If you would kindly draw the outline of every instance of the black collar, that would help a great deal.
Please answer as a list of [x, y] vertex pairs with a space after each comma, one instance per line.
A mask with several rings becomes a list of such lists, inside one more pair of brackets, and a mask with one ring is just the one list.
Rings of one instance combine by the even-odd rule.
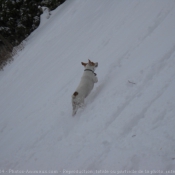
[[90, 71], [94, 73], [94, 71], [90, 69], [86, 69], [83, 71]]
[[91, 71], [96, 77], [96, 73], [94, 73], [94, 71], [90, 69], [86, 69], [83, 71]]

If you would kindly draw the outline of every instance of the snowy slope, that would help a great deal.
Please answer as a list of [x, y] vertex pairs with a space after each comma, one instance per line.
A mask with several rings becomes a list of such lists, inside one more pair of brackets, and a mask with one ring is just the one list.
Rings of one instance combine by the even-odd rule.
[[[46, 13], [42, 17], [42, 23], [38, 29], [32, 33], [25, 43], [25, 48], [15, 56], [15, 60], [0, 73], [0, 173], [7, 175], [11, 173], [22, 174], [70, 174], [146, 174], [150, 173], [164, 174], [175, 171], [175, 0], [169, 0], [109, 0], [68, 0], [54, 11], [48, 20]], [[88, 58], [100, 64], [96, 71], [99, 81], [85, 101], [86, 105], [85, 109], [80, 109], [75, 117], [72, 116], [71, 96], [79, 82], [83, 71], [81, 61], [87, 62]]]

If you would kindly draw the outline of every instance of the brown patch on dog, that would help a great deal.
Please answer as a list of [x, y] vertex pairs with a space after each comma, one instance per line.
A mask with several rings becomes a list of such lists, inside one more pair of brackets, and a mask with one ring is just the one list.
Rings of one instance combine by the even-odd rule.
[[88, 63], [85, 63], [81, 62], [81, 63], [85, 68]]
[[75, 91], [73, 95], [76, 96], [78, 95], [78, 92]]

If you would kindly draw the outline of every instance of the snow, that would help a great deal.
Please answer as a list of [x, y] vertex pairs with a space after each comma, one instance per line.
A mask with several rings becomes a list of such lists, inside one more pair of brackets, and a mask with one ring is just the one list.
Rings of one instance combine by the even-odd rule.
[[[42, 14], [41, 25], [26, 40], [24, 49], [16, 55], [13, 62], [5, 67], [4, 71], [0, 72], [0, 173], [5, 175], [14, 173], [19, 174], [94, 174], [171, 174], [175, 173], [175, 84], [175, 0], [152, 0], [146, 1], [134, 0], [130, 1], [126, 0], [68, 0], [51, 13], [51, 17], [47, 20], [47, 14]], [[85, 101], [86, 107], [78, 111], [75, 117], [72, 116], [71, 96], [79, 83], [83, 70], [81, 63], [89, 59], [100, 64], [96, 71], [99, 81]]]

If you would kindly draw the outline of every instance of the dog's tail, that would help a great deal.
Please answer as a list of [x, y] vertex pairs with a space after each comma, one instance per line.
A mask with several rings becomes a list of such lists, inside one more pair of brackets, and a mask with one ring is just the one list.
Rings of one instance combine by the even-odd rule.
[[75, 91], [72, 96], [74, 99], [78, 94], [78, 92]]

